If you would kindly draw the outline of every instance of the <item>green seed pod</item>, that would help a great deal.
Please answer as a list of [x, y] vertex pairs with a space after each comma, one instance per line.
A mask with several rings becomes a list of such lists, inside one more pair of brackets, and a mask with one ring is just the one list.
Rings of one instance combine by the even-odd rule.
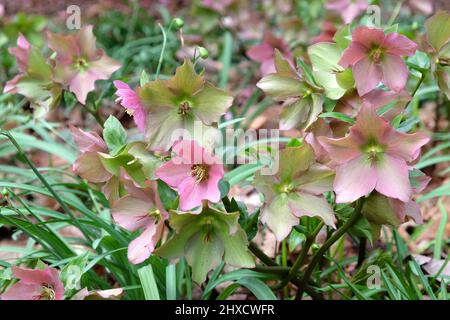
[[209, 55], [209, 53], [207, 49], [203, 47], [199, 47], [197, 48], [200, 58], [205, 59], [207, 59]]

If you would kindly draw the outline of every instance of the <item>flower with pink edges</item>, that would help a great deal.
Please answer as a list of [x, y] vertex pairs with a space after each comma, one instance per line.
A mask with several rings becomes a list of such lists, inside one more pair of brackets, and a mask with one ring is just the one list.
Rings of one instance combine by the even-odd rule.
[[31, 269], [13, 266], [12, 269], [13, 276], [19, 280], [19, 281], [7, 289], [6, 292], [0, 295], [0, 300], [63, 300], [64, 292], [64, 287], [62, 282], [59, 278], [59, 274], [58, 269], [46, 267], [43, 269]]
[[267, 32], [263, 39], [262, 43], [254, 46], [249, 49], [246, 53], [248, 57], [257, 62], [261, 63], [260, 71], [263, 76], [276, 72], [275, 63], [275, 49], [279, 50], [283, 57], [290, 61], [292, 59], [292, 55], [289, 49], [289, 45], [282, 39], [274, 36], [271, 32]]
[[173, 144], [173, 150], [176, 155], [169, 161], [156, 170], [156, 176], [178, 191], [179, 197], [179, 208], [184, 211], [192, 209], [201, 205], [203, 200], [208, 200], [214, 203], [220, 201], [219, 181], [224, 177], [224, 170], [223, 166], [216, 157], [212, 155], [194, 140], [183, 140]]
[[82, 28], [75, 34], [66, 36], [48, 32], [48, 44], [50, 48], [56, 52], [55, 79], [69, 86], [69, 90], [75, 94], [80, 103], [85, 104], [87, 95], [91, 91], [95, 89], [95, 80], [108, 80], [112, 73], [118, 70], [121, 66], [118, 62], [107, 56], [105, 52], [101, 49], [96, 49], [96, 39], [93, 33], [93, 28], [91, 24]]
[[134, 232], [138, 230], [142, 230], [141, 234], [128, 245], [128, 258], [131, 263], [138, 264], [146, 260], [153, 252], [164, 231], [164, 221], [168, 218], [168, 214], [165, 210], [162, 204], [158, 194], [155, 182], [151, 182], [151, 184], [144, 188], [138, 188], [132, 182], [124, 185], [129, 194], [113, 202], [111, 208], [111, 213], [115, 222], [126, 230]]
[[116, 94], [118, 97], [115, 102], [120, 102], [121, 105], [126, 108], [128, 113], [133, 116], [134, 121], [138, 127], [139, 131], [144, 132], [145, 130], [147, 119], [147, 112], [141, 102], [138, 95], [135, 91], [131, 89], [129, 85], [121, 81], [117, 80], [113, 82], [116, 89]]
[[366, 10], [368, 6], [368, 2], [365, 0], [328, 0], [325, 7], [329, 10], [334, 11], [340, 14], [345, 24], [351, 23], [356, 17]]
[[330, 154], [331, 164], [336, 168], [336, 176], [333, 187], [336, 194], [336, 203], [343, 203], [352, 202], [361, 197], [366, 196], [375, 190], [384, 195], [408, 203], [412, 194], [412, 189], [409, 179], [409, 164], [419, 156], [421, 147], [429, 141], [429, 137], [425, 134], [420, 132], [412, 134], [403, 133], [395, 130], [386, 120], [376, 114], [375, 109], [363, 104], [356, 118], [356, 122], [350, 129], [349, 134], [342, 138], [337, 139], [325, 137], [318, 138], [320, 144]]
[[352, 34], [352, 41], [341, 57], [339, 64], [346, 68], [351, 66], [359, 95], [362, 96], [374, 89], [381, 82], [395, 92], [399, 92], [405, 87], [408, 76], [408, 69], [401, 56], [411, 56], [415, 54], [418, 45], [406, 37], [395, 32], [385, 35], [382, 29], [364, 27], [357, 27]]

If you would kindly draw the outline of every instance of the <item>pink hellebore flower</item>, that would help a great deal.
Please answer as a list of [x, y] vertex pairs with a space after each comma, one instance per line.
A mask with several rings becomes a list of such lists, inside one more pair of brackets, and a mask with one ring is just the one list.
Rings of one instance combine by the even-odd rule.
[[409, 202], [412, 192], [408, 174], [409, 170], [408, 164], [419, 156], [420, 148], [430, 140], [424, 133], [409, 134], [396, 131], [387, 121], [377, 115], [374, 108], [363, 105], [356, 118], [356, 122], [350, 129], [350, 133], [343, 138], [335, 139], [324, 137], [318, 137], [319, 142], [329, 154], [336, 169], [336, 177], [334, 183], [334, 190], [337, 195], [336, 202], [341, 203], [352, 202], [361, 197], [370, 194], [374, 189], [385, 196], [398, 199], [404, 202]]
[[111, 212], [115, 222], [125, 229], [130, 231], [143, 230], [141, 234], [129, 244], [128, 251], [128, 257], [129, 261], [135, 264], [142, 263], [150, 256], [161, 237], [164, 229], [164, 221], [168, 218], [168, 214], [165, 210], [163, 206], [156, 190], [156, 183], [153, 182], [151, 186], [144, 188], [138, 188], [131, 184], [126, 187], [129, 194], [113, 202]]
[[120, 68], [120, 64], [106, 55], [104, 51], [96, 48], [96, 39], [93, 33], [91, 24], [82, 28], [78, 33], [66, 36], [52, 33], [48, 33], [48, 39], [49, 47], [57, 53], [55, 71], [55, 78], [65, 84], [69, 86], [70, 91], [74, 93], [80, 103], [85, 104], [87, 95], [91, 91], [95, 89], [95, 81], [108, 79], [112, 74]]
[[406, 37], [395, 32], [387, 35], [380, 29], [364, 27], [357, 27], [352, 35], [352, 41], [341, 57], [339, 64], [346, 68], [351, 65], [359, 96], [361, 96], [373, 90], [381, 82], [394, 91], [399, 92], [404, 88], [408, 77], [408, 70], [401, 56], [410, 56], [414, 55], [418, 45]]
[[263, 76], [276, 72], [275, 63], [275, 54], [274, 50], [277, 49], [280, 51], [283, 57], [290, 61], [292, 59], [292, 55], [289, 49], [288, 45], [283, 39], [275, 37], [270, 31], [264, 37], [263, 42], [250, 48], [246, 53], [248, 57], [257, 62], [261, 63], [260, 71]]
[[0, 295], [0, 300], [63, 300], [64, 292], [64, 288], [63, 284], [59, 278], [59, 273], [57, 269], [53, 268], [48, 268], [47, 265], [45, 269], [32, 269], [17, 267], [12, 267], [13, 276], [20, 280], [10, 287], [4, 294]]
[[146, 127], [147, 116], [147, 112], [141, 102], [138, 95], [135, 91], [131, 89], [129, 85], [121, 81], [117, 80], [113, 82], [117, 90], [116, 93], [117, 97], [116, 102], [120, 102], [122, 106], [126, 108], [128, 113], [133, 116], [133, 118], [140, 132], [144, 132]]
[[218, 202], [220, 199], [220, 192], [218, 184], [224, 175], [224, 168], [217, 158], [210, 154], [203, 148], [198, 145], [196, 141], [192, 140], [182, 140], [174, 144], [173, 150], [177, 155], [157, 169], [156, 176], [178, 191], [179, 195], [179, 208], [184, 211], [192, 209], [201, 205], [203, 200], [208, 200], [212, 202]]
[[101, 183], [106, 182], [112, 178], [112, 174], [103, 167], [99, 153], [108, 153], [108, 147], [102, 138], [96, 132], [87, 132], [75, 127], [70, 127], [75, 142], [78, 148], [80, 154], [73, 165], [73, 171], [84, 179], [85, 179], [93, 183]]
[[326, 9], [334, 11], [340, 14], [345, 24], [349, 24], [360, 14], [367, 9], [369, 3], [365, 0], [329, 0], [326, 4]]

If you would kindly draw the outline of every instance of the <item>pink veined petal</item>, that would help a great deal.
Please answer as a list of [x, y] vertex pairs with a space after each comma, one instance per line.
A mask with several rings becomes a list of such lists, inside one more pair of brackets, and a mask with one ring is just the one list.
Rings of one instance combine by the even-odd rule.
[[368, 5], [367, 2], [359, 0], [357, 3], [350, 3], [350, 5], [343, 11], [341, 13], [344, 23], [347, 24], [351, 23], [356, 17], [366, 9]]
[[336, 139], [330, 138], [324, 136], [318, 137], [318, 141], [323, 148], [330, 154], [330, 158], [336, 163], [343, 164], [347, 162], [360, 156], [362, 152], [358, 149], [358, 145], [351, 134], [343, 138]]
[[40, 297], [42, 289], [42, 285], [38, 284], [26, 284], [21, 281], [11, 286], [4, 294], [0, 295], [0, 300], [40, 300]]
[[356, 117], [356, 122], [354, 126], [350, 128], [350, 132], [354, 135], [363, 137], [363, 140], [360, 140], [360, 144], [366, 143], [368, 139], [374, 138], [381, 141], [376, 141], [382, 143], [383, 143], [382, 137], [390, 130], [392, 130], [392, 128], [386, 120], [376, 114], [376, 109], [366, 104], [362, 104], [361, 108]]
[[421, 147], [430, 141], [430, 137], [426, 134], [422, 132], [418, 132], [410, 134], [397, 131], [393, 129], [388, 132], [384, 137], [383, 142], [385, 142], [387, 146], [386, 153], [390, 154], [405, 160], [406, 162], [410, 162], [414, 160], [419, 156]]
[[183, 211], [187, 211], [201, 205], [203, 200], [207, 199], [209, 191], [208, 190], [208, 185], [204, 183], [196, 183], [195, 178], [190, 177], [184, 180], [181, 185], [179, 185], [177, 189], [179, 194], [179, 208]]
[[409, 202], [412, 192], [408, 175], [408, 167], [404, 160], [385, 154], [382, 158], [378, 160], [376, 164], [377, 182], [375, 187], [376, 191], [388, 197], [395, 198], [405, 202]]
[[180, 185], [184, 180], [190, 177], [190, 173], [192, 165], [190, 164], [182, 164], [184, 163], [177, 164], [172, 160], [165, 163], [160, 167], [156, 170], [155, 174], [158, 178], [162, 180], [172, 187], [176, 187]]
[[266, 43], [262, 43], [254, 46], [248, 50], [247, 51], [246, 53], [249, 58], [256, 61], [261, 63], [267, 60], [272, 59], [273, 59], [274, 53], [274, 48], [270, 45]]
[[357, 90], [359, 95], [362, 96], [374, 89], [375, 89], [382, 79], [382, 72], [380, 66], [371, 61], [369, 58], [363, 58], [354, 65], [352, 69], [356, 84]]
[[261, 63], [260, 70], [262, 76], [267, 76], [265, 75], [271, 74], [276, 72], [276, 69], [274, 59], [270, 59]]
[[149, 198], [148, 201], [142, 200], [128, 195], [121, 198], [114, 202], [111, 209], [111, 213], [115, 222], [122, 227], [130, 231], [134, 231], [143, 227], [151, 221], [155, 220], [148, 215], [149, 211], [153, 205]]
[[144, 230], [141, 235], [132, 241], [130, 243], [128, 247], [128, 258], [130, 262], [134, 264], [138, 264], [146, 260], [150, 256], [154, 249], [157, 243], [160, 238], [163, 228], [164, 224], [162, 222], [157, 224], [149, 224]]
[[69, 126], [74, 140], [78, 148], [80, 153], [91, 152], [104, 152], [108, 150], [106, 143], [103, 140], [96, 132], [87, 132], [81, 129], [77, 128], [73, 126]]
[[396, 55], [389, 54], [385, 54], [384, 58], [381, 64], [382, 74], [382, 82], [388, 87], [394, 91], [399, 92], [405, 87], [408, 76], [408, 70], [402, 58]]
[[384, 42], [385, 36], [385, 35], [382, 29], [366, 27], [364, 26], [360, 26], [362, 27], [357, 27], [352, 34], [352, 42], [357, 42], [369, 49], [374, 46], [379, 46]]
[[32, 269], [13, 266], [12, 271], [14, 277], [21, 280], [25, 284], [33, 284], [52, 283], [54, 279], [48, 268], [43, 270], [39, 269]]
[[386, 36], [383, 46], [386, 48], [386, 53], [401, 56], [410, 56], [414, 55], [417, 49], [417, 44], [405, 36], [397, 33], [391, 33]]
[[339, 63], [342, 67], [346, 68], [357, 63], [357, 62], [366, 57], [367, 57], [367, 51], [368, 49], [359, 43], [357, 42], [351, 42], [349, 46], [344, 52], [341, 58], [340, 57]]
[[367, 195], [374, 190], [377, 182], [377, 172], [371, 162], [364, 156], [360, 156], [336, 168], [336, 177], [334, 183], [334, 189], [336, 193], [336, 203], [347, 203], [352, 202], [362, 197]]

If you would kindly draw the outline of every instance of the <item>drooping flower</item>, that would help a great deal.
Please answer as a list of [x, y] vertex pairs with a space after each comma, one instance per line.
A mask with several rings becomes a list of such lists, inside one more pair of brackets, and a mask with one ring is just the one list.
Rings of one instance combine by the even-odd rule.
[[275, 54], [275, 63], [277, 72], [266, 76], [257, 83], [257, 86], [268, 95], [279, 101], [284, 101], [284, 108], [280, 116], [280, 123], [279, 125], [281, 130], [289, 130], [297, 127], [301, 129], [307, 128], [316, 120], [318, 115], [322, 112], [324, 98], [322, 94], [323, 89], [318, 87], [306, 79], [296, 70], [295, 70], [287, 60], [283, 58], [280, 52], [276, 49]]
[[332, 190], [332, 186], [334, 174], [332, 170], [315, 162], [314, 152], [307, 143], [299, 147], [288, 147], [280, 152], [278, 172], [274, 175], [263, 175], [260, 171], [254, 176], [254, 187], [264, 195], [264, 205], [261, 212], [261, 221], [267, 224], [269, 228], [273, 231], [278, 241], [283, 240], [290, 232], [293, 226], [297, 225], [301, 216], [316, 216], [322, 219], [326, 224], [334, 227], [334, 212], [325, 198], [321, 196], [324, 192]]
[[116, 94], [118, 97], [115, 102], [120, 102], [122, 106], [124, 106], [129, 114], [132, 115], [135, 122], [138, 128], [141, 132], [145, 131], [147, 120], [147, 111], [141, 103], [138, 95], [135, 91], [131, 89], [129, 85], [121, 81], [117, 80], [113, 82], [116, 88]]
[[201, 205], [203, 200], [208, 200], [214, 203], [220, 201], [220, 191], [218, 186], [219, 182], [224, 176], [224, 170], [223, 166], [216, 157], [212, 155], [195, 141], [193, 140], [183, 140], [174, 144], [173, 149], [175, 156], [156, 170], [156, 176], [178, 191], [179, 197], [179, 208], [184, 211], [192, 209]]
[[108, 79], [112, 74], [120, 68], [120, 63], [107, 56], [103, 50], [96, 48], [96, 39], [93, 33], [93, 28], [91, 24], [80, 29], [76, 34], [68, 35], [61, 35], [53, 33], [48, 33], [48, 43], [50, 48], [56, 52], [55, 79], [68, 86], [70, 91], [74, 93], [80, 103], [85, 104], [87, 95], [91, 91], [95, 89], [95, 81]]
[[249, 49], [246, 53], [248, 57], [257, 62], [261, 64], [260, 70], [263, 77], [264, 76], [276, 72], [275, 61], [275, 48], [281, 53], [283, 57], [290, 61], [292, 59], [292, 55], [289, 49], [289, 45], [281, 38], [275, 37], [272, 32], [267, 32], [264, 37], [262, 43], [254, 46]]
[[62, 89], [60, 84], [54, 81], [53, 68], [46, 60], [38, 48], [32, 46], [22, 34], [19, 34], [17, 41], [17, 47], [9, 49], [10, 54], [15, 56], [17, 61], [20, 73], [5, 84], [4, 93], [17, 93], [23, 95], [29, 100], [30, 104], [34, 111], [34, 116], [39, 117], [55, 107], [59, 102], [61, 97]]
[[397, 131], [385, 120], [376, 114], [375, 110], [369, 106], [363, 105], [356, 118], [356, 123], [351, 127], [348, 135], [342, 138], [335, 139], [326, 137], [318, 137], [319, 142], [330, 155], [336, 170], [336, 177], [334, 183], [334, 190], [337, 196], [336, 202], [341, 203], [352, 202], [361, 197], [369, 194], [374, 190], [388, 197], [395, 198], [405, 202], [409, 202], [412, 191], [408, 176], [409, 164], [419, 156], [420, 148], [429, 141], [427, 135], [420, 132], [409, 134]]
[[175, 231], [172, 237], [160, 247], [155, 250], [155, 254], [170, 260], [178, 259], [184, 256], [187, 262], [192, 268], [192, 279], [199, 284], [203, 283], [207, 276], [208, 271], [212, 270], [218, 266], [222, 261], [230, 265], [241, 268], [251, 268], [255, 266], [254, 258], [248, 249], [248, 242], [246, 233], [239, 224], [239, 212], [227, 213], [205, 206], [200, 214], [192, 212], [185, 212], [171, 211], [169, 221], [170, 225]]
[[150, 185], [144, 188], [138, 188], [132, 184], [128, 184], [126, 188], [129, 194], [112, 203], [111, 211], [114, 221], [122, 227], [129, 231], [143, 230], [141, 234], [129, 244], [128, 251], [128, 260], [134, 264], [142, 263], [151, 255], [162, 235], [164, 228], [164, 221], [168, 218], [168, 214], [165, 210], [162, 204], [156, 189], [156, 183], [152, 182]]
[[19, 280], [18, 282], [14, 284], [4, 293], [0, 296], [0, 300], [63, 300], [64, 292], [64, 287], [62, 282], [59, 278], [59, 274], [58, 269], [46, 267], [43, 269], [31, 269], [13, 266], [12, 269], [13, 276]]
[[345, 24], [349, 24], [359, 15], [366, 10], [368, 6], [368, 2], [365, 0], [328, 0], [325, 6], [329, 10], [335, 11], [336, 13], [340, 14]]
[[408, 76], [408, 70], [405, 63], [401, 57], [414, 55], [417, 45], [406, 37], [395, 32], [387, 35], [380, 29], [365, 27], [357, 27], [352, 34], [352, 41], [349, 46], [344, 52], [339, 62], [345, 68], [351, 66], [359, 95], [361, 96], [376, 88], [380, 81], [395, 92], [400, 92], [405, 86]]
[[175, 76], [168, 80], [157, 80], [149, 82], [136, 90], [142, 104], [148, 111], [147, 117], [146, 140], [151, 150], [168, 150], [180, 137], [172, 136], [180, 129], [185, 129], [194, 138], [194, 127], [199, 125], [203, 135], [195, 138], [203, 145], [212, 144], [215, 140], [215, 135], [210, 133], [215, 130], [214, 125], [232, 104], [233, 98], [226, 92], [215, 87], [206, 81], [203, 75], [198, 75], [195, 71], [193, 64], [186, 59], [184, 64], [176, 69]]
[[428, 51], [431, 56], [431, 68], [437, 80], [439, 87], [447, 96], [450, 100], [450, 14], [444, 11], [440, 11], [426, 21], [425, 26], [427, 32], [426, 39], [428, 46]]

